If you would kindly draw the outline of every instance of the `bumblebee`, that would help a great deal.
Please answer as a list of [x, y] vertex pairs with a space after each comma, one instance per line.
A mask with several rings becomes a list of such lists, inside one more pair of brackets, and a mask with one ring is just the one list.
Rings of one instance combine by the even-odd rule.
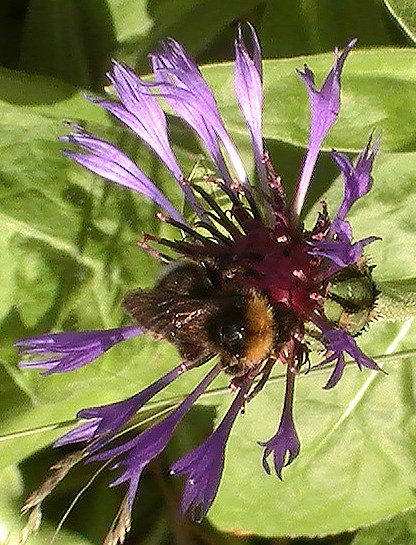
[[159, 338], [165, 338], [174, 344], [184, 359], [193, 364], [200, 365], [218, 354], [222, 368], [227, 373], [238, 377], [258, 368], [275, 354], [290, 338], [297, 321], [285, 305], [272, 305], [265, 293], [254, 289], [237, 287], [229, 271], [220, 271], [204, 263], [200, 264], [190, 261], [180, 261], [166, 267], [153, 289], [136, 291], [125, 296], [122, 304], [136, 323]]

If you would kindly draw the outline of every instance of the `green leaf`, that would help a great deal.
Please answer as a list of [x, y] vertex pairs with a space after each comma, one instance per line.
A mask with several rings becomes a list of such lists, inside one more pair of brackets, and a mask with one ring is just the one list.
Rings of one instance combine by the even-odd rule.
[[56, 2], [52, 0], [31, 0], [26, 15], [22, 42], [19, 68], [25, 71], [52, 76], [81, 87], [90, 88], [98, 87], [98, 83], [103, 81], [103, 75], [108, 65], [109, 58], [115, 43], [109, 11], [104, 3], [100, 0], [67, 0], [63, 2]]
[[108, 7], [112, 15], [112, 19], [115, 33], [118, 43], [118, 47], [122, 47], [122, 44], [150, 33], [152, 29], [152, 20], [148, 12], [148, 8], [146, 0], [108, 0]]
[[388, 319], [393, 321], [398, 320], [403, 320], [416, 316], [416, 279], [411, 278], [398, 281], [394, 281], [378, 282], [377, 287], [381, 292], [377, 299], [377, 308], [383, 318]]
[[408, 512], [404, 514], [382, 522], [378, 524], [359, 530], [350, 545], [413, 545], [416, 538], [416, 514], [414, 508]]
[[[259, 33], [265, 58], [312, 54], [332, 49], [337, 45], [341, 47], [354, 37], [358, 38], [361, 46], [388, 45], [391, 41], [383, 4], [375, 0], [366, 0], [359, 2], [346, 2], [330, 0], [322, 0], [305, 2], [301, 0], [282, 0], [278, 2], [272, 0], [267, 2], [263, 13], [256, 27]], [[372, 24], [367, 24], [370, 19]]]
[[397, 23], [414, 43], [416, 40], [416, 16], [414, 3], [410, 0], [384, 0], [384, 3]]
[[[120, 44], [119, 52], [123, 59], [135, 65], [144, 71], [148, 71], [148, 66], [147, 54], [156, 48], [159, 40], [169, 37], [173, 37], [188, 49], [190, 54], [197, 56], [204, 53], [211, 45], [221, 40], [221, 34], [231, 25], [238, 21], [247, 20], [247, 14], [260, 4], [259, 0], [233, 0], [225, 3], [220, 0], [177, 0], [173, 3], [168, 0], [159, 0], [159, 1], [132, 6], [137, 17], [136, 32], [132, 32], [132, 21], [130, 17], [126, 20], [127, 16], [123, 15], [123, 21], [119, 23], [122, 27], [126, 26], [128, 40]], [[227, 37], [226, 45], [227, 52], [231, 51], [232, 41]], [[121, 0], [111, 0], [116, 9]], [[230, 57], [230, 53], [226, 53], [225, 58]], [[145, 12], [144, 20], [140, 17]], [[120, 21], [120, 13], [117, 17]]]

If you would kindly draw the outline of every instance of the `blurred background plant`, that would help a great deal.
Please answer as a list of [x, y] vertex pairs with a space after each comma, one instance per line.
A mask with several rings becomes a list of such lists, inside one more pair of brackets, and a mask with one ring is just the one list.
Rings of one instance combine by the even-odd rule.
[[[115, 327], [124, 321], [120, 307], [121, 295], [137, 286], [150, 286], [159, 266], [135, 246], [143, 230], [160, 233], [170, 228], [155, 221], [155, 206], [82, 170], [62, 156], [57, 137], [65, 132], [62, 120], [76, 121], [125, 149], [178, 204], [180, 193], [150, 152], [95, 106], [84, 100], [83, 89], [99, 94], [106, 84], [105, 74], [113, 57], [133, 65], [142, 75], [148, 71], [147, 54], [166, 36], [176, 37], [197, 60], [215, 91], [224, 119], [248, 167], [252, 162], [248, 135], [234, 98], [231, 63], [236, 22], [249, 20], [257, 27], [265, 60], [265, 138], [274, 162], [290, 195], [296, 181], [307, 139], [308, 111], [306, 92], [293, 71], [306, 61], [320, 80], [333, 62], [329, 51], [357, 36], [360, 44], [348, 59], [343, 75], [343, 106], [339, 120], [324, 146], [357, 154], [373, 129], [382, 130], [382, 149], [374, 167], [374, 189], [350, 216], [356, 239], [376, 233], [384, 240], [369, 251], [379, 285], [391, 293], [400, 292], [407, 310], [412, 305], [415, 288], [416, 204], [415, 180], [416, 170], [416, 7], [406, 0], [268, 0], [2, 0], [0, 10], [0, 543], [13, 543], [24, 522], [18, 513], [26, 495], [39, 484], [60, 455], [47, 445], [69, 427], [58, 424], [72, 419], [79, 408], [110, 402], [134, 393], [178, 362], [171, 346], [144, 338], [116, 348], [95, 363], [71, 375], [45, 378], [18, 369], [12, 343], [21, 337], [55, 330]], [[331, 392], [321, 392], [327, 376], [320, 371], [300, 379], [295, 410], [303, 446], [301, 457], [286, 471], [284, 483], [262, 471], [257, 440], [265, 440], [274, 431], [281, 403], [282, 380], [278, 373], [262, 395], [255, 399], [234, 432], [227, 454], [226, 469], [218, 498], [207, 520], [200, 525], [177, 519], [179, 484], [168, 476], [169, 462], [205, 437], [229, 401], [226, 385], [205, 398], [191, 414], [166, 453], [147, 472], [136, 504], [130, 544], [227, 545], [320, 545], [415, 544], [416, 518], [414, 491], [416, 487], [416, 398], [414, 393], [416, 334], [409, 310], [403, 313], [398, 306], [396, 322], [377, 322], [361, 339], [367, 353], [385, 363], [389, 376], [348, 371], [341, 384]], [[116, 513], [122, 491], [107, 488], [109, 474], [100, 474], [81, 496], [57, 536], [55, 544], [92, 545], [102, 541]], [[48, 543], [69, 505], [91, 476], [94, 468], [79, 467], [64, 480], [45, 507], [43, 526], [30, 543]], [[328, 153], [323, 153], [307, 205], [311, 209], [324, 195], [333, 211], [343, 189]], [[178, 120], [170, 116], [170, 131], [178, 158], [188, 173], [202, 154], [192, 136]], [[198, 379], [194, 375], [173, 386], [161, 401], [167, 405]]]

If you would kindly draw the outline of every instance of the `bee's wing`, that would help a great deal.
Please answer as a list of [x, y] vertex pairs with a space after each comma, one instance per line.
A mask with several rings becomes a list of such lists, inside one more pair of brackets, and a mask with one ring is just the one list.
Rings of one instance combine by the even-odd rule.
[[215, 305], [208, 299], [195, 298], [156, 288], [148, 290], [134, 292], [125, 296], [123, 300], [123, 306], [136, 322], [145, 329], [174, 343], [183, 357], [191, 361], [201, 361], [207, 359], [214, 351], [211, 343], [207, 336], [206, 325], [208, 319], [216, 309]]

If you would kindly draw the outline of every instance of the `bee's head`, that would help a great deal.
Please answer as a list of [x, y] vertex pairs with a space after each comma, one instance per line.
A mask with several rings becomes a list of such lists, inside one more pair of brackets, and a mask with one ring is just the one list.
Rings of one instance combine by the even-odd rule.
[[221, 357], [222, 366], [226, 372], [235, 375], [242, 375], [262, 362], [271, 352], [275, 338], [275, 333], [273, 311], [265, 296], [255, 291], [249, 291], [231, 297], [227, 297], [222, 306], [209, 321], [208, 328], [210, 339], [216, 348]]

